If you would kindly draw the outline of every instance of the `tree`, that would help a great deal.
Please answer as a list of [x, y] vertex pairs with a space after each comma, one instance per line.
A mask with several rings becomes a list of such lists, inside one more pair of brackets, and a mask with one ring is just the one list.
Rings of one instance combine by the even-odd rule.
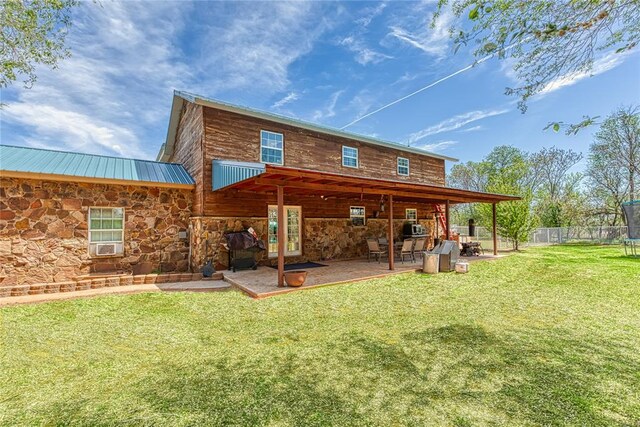
[[600, 224], [606, 223], [611, 226], [618, 225], [621, 213], [621, 204], [625, 199], [628, 192], [628, 184], [624, 172], [621, 168], [612, 167], [612, 154], [608, 148], [601, 144], [593, 143], [590, 148], [589, 159], [586, 174], [589, 185], [589, 194], [592, 208], [589, 214], [593, 217], [598, 218]]
[[595, 136], [595, 142], [592, 146], [592, 150], [603, 153], [610, 163], [610, 167], [622, 169], [626, 176], [629, 192], [629, 200], [635, 200], [636, 194], [636, 181], [640, 175], [640, 107], [628, 107], [619, 109], [605, 120], [600, 129]]
[[67, 32], [71, 25], [70, 17], [72, 8], [78, 4], [78, 0], [5, 0], [0, 3], [0, 88], [6, 87], [21, 76], [25, 76], [24, 85], [29, 89], [36, 81], [36, 66], [40, 64], [53, 68], [57, 67], [58, 61], [69, 56], [69, 52], [64, 43]]
[[[531, 165], [529, 154], [511, 146], [498, 146], [485, 158], [488, 174], [486, 191], [494, 193], [519, 195], [522, 199], [517, 201], [502, 202], [497, 205], [497, 233], [512, 241], [515, 250], [519, 250], [519, 244], [529, 238], [532, 231], [536, 226], [537, 222], [533, 209], [534, 190], [537, 184], [537, 178]], [[492, 214], [490, 205], [481, 203], [478, 207], [479, 217], [483, 223], [489, 225]]]
[[538, 152], [531, 155], [531, 164], [539, 184], [536, 195], [536, 211], [543, 226], [548, 227], [561, 227], [570, 226], [578, 220], [576, 214], [580, 204], [576, 202], [582, 198], [578, 188], [583, 174], [572, 173], [568, 171], [583, 158], [582, 154], [569, 149], [561, 149], [553, 147], [542, 149]]
[[[439, 0], [438, 10], [432, 23], [436, 23], [439, 15], [449, 6], [457, 17], [466, 17], [469, 22], [459, 22], [451, 31], [457, 47], [475, 42], [476, 46], [473, 52], [478, 59], [491, 55], [511, 59], [515, 62], [514, 69], [518, 78], [522, 82], [521, 86], [506, 89], [506, 95], [518, 95], [520, 111], [526, 111], [527, 102], [532, 96], [545, 90], [558, 78], [570, 78], [591, 71], [596, 53], [603, 52], [622, 53], [635, 47], [640, 39], [640, 0], [492, 0]], [[587, 117], [583, 125], [588, 125], [590, 121]]]
[[[497, 203], [496, 211], [496, 219], [497, 231], [499, 235], [512, 241], [514, 250], [519, 250], [520, 243], [528, 240], [533, 230], [537, 227], [538, 223], [537, 219], [532, 210], [533, 192], [531, 189], [521, 187], [515, 183], [511, 183], [506, 181], [499, 181], [489, 187], [492, 192], [506, 194], [515, 194], [520, 196], [522, 200]], [[489, 215], [490, 204], [481, 205], [480, 211], [485, 211], [484, 217]]]

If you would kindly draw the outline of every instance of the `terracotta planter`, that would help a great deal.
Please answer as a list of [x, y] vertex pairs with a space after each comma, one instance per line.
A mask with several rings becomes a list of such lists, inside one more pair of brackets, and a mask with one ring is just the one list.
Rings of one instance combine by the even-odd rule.
[[180, 282], [181, 274], [182, 273], [171, 273], [169, 276], [169, 282], [171, 283]]
[[157, 275], [156, 282], [157, 284], [168, 283], [170, 280], [170, 275], [166, 273], [162, 273]]
[[22, 296], [27, 295], [29, 294], [30, 286], [28, 285], [18, 285], [11, 288], [11, 296]]
[[289, 271], [284, 273], [284, 278], [287, 285], [291, 287], [299, 287], [303, 285], [306, 279], [307, 275], [307, 271]]
[[192, 278], [191, 280], [195, 281], [199, 281], [203, 279], [203, 277], [202, 273], [194, 273], [192, 274]]
[[133, 276], [129, 275], [125, 275], [127, 276], [122, 276], [120, 279], [120, 286], [126, 286], [133, 285]]

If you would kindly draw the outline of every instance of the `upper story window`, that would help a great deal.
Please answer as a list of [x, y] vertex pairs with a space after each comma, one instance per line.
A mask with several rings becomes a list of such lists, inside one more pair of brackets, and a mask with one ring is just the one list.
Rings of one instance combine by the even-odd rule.
[[269, 163], [281, 165], [283, 164], [283, 134], [262, 130], [261, 131], [261, 155], [260, 160], [264, 163]]
[[359, 164], [358, 157], [358, 149], [353, 147], [342, 146], [342, 165], [346, 167], [358, 168]]
[[401, 157], [397, 157], [397, 171], [398, 175], [407, 176], [409, 176], [410, 172], [409, 167], [409, 159]]

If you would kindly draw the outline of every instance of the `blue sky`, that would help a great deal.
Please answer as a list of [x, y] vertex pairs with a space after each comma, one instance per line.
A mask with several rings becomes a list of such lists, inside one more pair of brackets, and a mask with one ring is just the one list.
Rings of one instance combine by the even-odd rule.
[[[67, 40], [73, 54], [55, 70], [40, 70], [37, 84], [31, 89], [24, 89], [19, 83], [1, 92], [3, 104], [0, 136], [3, 144], [19, 145], [140, 158], [154, 158], [165, 138], [174, 88], [339, 128], [378, 108], [462, 68], [474, 61], [468, 50], [461, 49], [454, 56], [447, 30], [453, 18], [445, 13], [439, 28], [428, 28], [435, 2], [295, 2], [224, 3], [220, 2], [84, 2], [74, 13], [74, 25]], [[351, 126], [347, 130], [430, 150], [466, 161], [480, 159], [497, 145], [508, 144], [532, 151], [547, 145], [586, 151], [595, 128], [570, 137], [542, 129], [550, 120], [579, 121], [584, 114], [605, 116], [618, 107], [640, 102], [640, 55], [636, 53], [625, 55], [601, 55], [595, 63], [593, 75], [560, 79], [531, 101], [526, 115], [516, 109], [516, 99], [504, 95], [504, 88], [516, 84], [510, 63], [492, 59]]]

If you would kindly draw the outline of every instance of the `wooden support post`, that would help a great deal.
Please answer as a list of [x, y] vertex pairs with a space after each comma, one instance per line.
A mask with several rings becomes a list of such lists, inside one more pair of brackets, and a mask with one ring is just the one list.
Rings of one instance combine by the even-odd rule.
[[388, 242], [388, 254], [389, 270], [394, 270], [394, 234], [393, 211], [393, 196], [389, 194], [389, 214], [388, 235], [389, 233]]
[[278, 257], [278, 287], [284, 287], [284, 263], [285, 241], [285, 221], [284, 198], [284, 188], [281, 186], [277, 186], [277, 235]]
[[493, 226], [492, 234], [493, 240], [493, 254], [496, 255], [498, 250], [497, 245], [497, 224], [496, 203], [492, 204]]
[[446, 228], [445, 232], [446, 240], [450, 240], [451, 239], [450, 230], [450, 204], [449, 200], [446, 200], [445, 209], [445, 222]]

